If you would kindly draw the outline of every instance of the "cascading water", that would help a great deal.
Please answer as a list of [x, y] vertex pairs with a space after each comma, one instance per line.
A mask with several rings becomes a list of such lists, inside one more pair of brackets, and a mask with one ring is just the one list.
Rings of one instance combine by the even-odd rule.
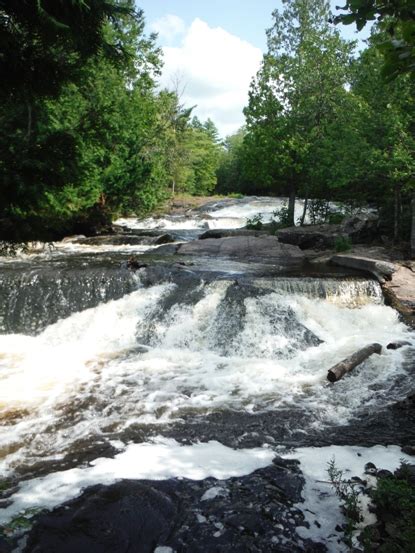
[[[80, 257], [78, 263], [27, 265], [25, 272], [9, 263], [0, 272], [0, 479], [45, 477], [26, 481], [6, 509], [0, 510], [0, 520], [7, 520], [23, 508], [46, 505], [50, 507], [78, 494], [83, 486], [98, 482], [110, 483], [117, 478], [160, 478], [198, 474], [197, 478], [218, 474], [223, 479], [268, 465], [274, 454], [271, 450], [257, 447], [236, 452], [218, 443], [201, 444], [201, 458], [189, 446], [180, 446], [172, 437], [187, 444], [197, 442], [199, 423], [208, 417], [217, 422], [215, 440], [222, 441], [220, 426], [243, 417], [272, 417], [271, 425], [251, 434], [260, 444], [273, 443], [272, 428], [284, 427], [289, 436], [324, 435], [325, 431], [349, 423], [405, 396], [410, 388], [406, 378], [411, 368], [404, 360], [410, 348], [396, 351], [383, 350], [381, 355], [372, 357], [333, 387], [326, 382], [329, 367], [372, 341], [385, 345], [392, 340], [407, 340], [415, 346], [414, 338], [393, 309], [384, 305], [378, 282], [358, 277], [330, 278], [289, 278], [281, 276], [199, 273], [191, 268], [149, 276], [146, 269], [134, 273], [125, 268], [125, 254], [112, 263], [99, 263]], [[84, 464], [103, 455], [114, 456], [119, 448], [122, 452], [113, 460], [93, 461], [91, 468]], [[224, 466], [217, 473], [221, 459], [206, 461], [212, 455], [222, 456]], [[237, 439], [244, 437], [248, 430], [240, 423]], [[58, 490], [47, 498], [51, 486]], [[148, 465], [139, 464], [148, 455]], [[171, 437], [154, 439], [157, 434]]]
[[[249, 198], [237, 199], [232, 201], [228, 201], [224, 207], [221, 201], [209, 206], [209, 209], [202, 208], [198, 213], [196, 217], [189, 218], [184, 215], [168, 216], [157, 218], [151, 217], [146, 219], [124, 218], [115, 221], [118, 225], [127, 227], [131, 229], [152, 229], [175, 230], [180, 229], [193, 230], [220, 229], [232, 229], [244, 227], [250, 218], [259, 217], [263, 223], [267, 223], [274, 219], [278, 221], [278, 215], [273, 215], [287, 204], [288, 199], [263, 197]], [[297, 200], [295, 210], [295, 218], [297, 219], [301, 217], [303, 209], [303, 200]]]
[[84, 310], [110, 300], [119, 298], [136, 289], [137, 283], [135, 274], [125, 268], [119, 267], [89, 267], [88, 271], [70, 268], [62, 269], [53, 266], [49, 269], [9, 270], [0, 273], [0, 333], [12, 333], [35, 334], [59, 319], [69, 316], [73, 312]]
[[[218, 280], [207, 283], [196, 279], [193, 284], [161, 283], [147, 288], [141, 287], [122, 298], [76, 313], [49, 326], [35, 337], [19, 334], [0, 336], [0, 398], [2, 474], [10, 474], [21, 465], [26, 465], [76, 452], [76, 446], [84, 440], [114, 439], [133, 425], [161, 424], [181, 419], [189, 410], [195, 414], [221, 409], [255, 412], [301, 407], [307, 410], [307, 422], [301, 421], [302, 430], [308, 425], [341, 423], [357, 414], [362, 406], [397, 399], [391, 390], [396, 379], [405, 373], [400, 352], [389, 352], [366, 362], [366, 366], [333, 388], [326, 385], [326, 372], [329, 367], [368, 342], [408, 338], [408, 332], [393, 310], [381, 304], [373, 281], [367, 284], [368, 293], [364, 306], [362, 295], [363, 282], [346, 280], [326, 284], [328, 300], [312, 297], [310, 291], [325, 289], [322, 281], [304, 281], [306, 295], [285, 293], [285, 280], [258, 279], [251, 285], [242, 285], [232, 280]], [[342, 306], [345, 300], [361, 307], [353, 309]], [[301, 291], [301, 281], [297, 281], [297, 290]]]

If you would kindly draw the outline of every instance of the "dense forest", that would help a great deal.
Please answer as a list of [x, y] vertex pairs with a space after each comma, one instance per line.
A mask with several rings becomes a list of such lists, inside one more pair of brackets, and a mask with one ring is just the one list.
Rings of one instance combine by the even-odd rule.
[[[91, 233], [107, 225], [115, 215], [150, 212], [177, 191], [204, 196], [214, 192], [289, 196], [287, 223], [295, 223], [293, 207], [296, 195], [305, 199], [307, 208], [324, 213], [324, 203], [332, 200], [371, 204], [382, 211], [385, 231], [397, 240], [410, 237], [410, 203], [415, 184], [414, 37], [415, 33], [414, 12], [403, 2], [346, 2], [346, 13], [333, 18], [326, 0], [283, 0], [283, 10], [273, 12], [273, 25], [267, 30], [268, 48], [258, 74], [253, 78], [245, 111], [246, 124], [236, 134], [221, 140], [213, 121], [199, 121], [192, 106], [183, 105], [178, 90], [163, 90], [157, 85], [163, 62], [156, 35], [146, 35], [144, 15], [131, 0], [27, 0], [20, 2], [0, 0], [0, 96], [0, 230], [2, 239], [52, 238], [75, 232]], [[373, 20], [372, 36], [363, 50], [341, 37], [339, 26], [356, 22], [361, 29], [368, 20]]]

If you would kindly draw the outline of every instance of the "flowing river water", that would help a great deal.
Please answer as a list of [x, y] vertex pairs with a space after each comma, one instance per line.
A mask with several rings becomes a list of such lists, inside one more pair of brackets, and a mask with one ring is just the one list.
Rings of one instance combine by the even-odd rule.
[[[371, 460], [386, 468], [396, 468], [405, 456], [400, 449], [408, 434], [402, 427], [399, 435], [385, 408], [405, 398], [411, 389], [415, 339], [393, 309], [385, 305], [378, 282], [359, 276], [326, 277], [284, 276], [265, 270], [252, 271], [231, 263], [214, 266], [175, 266], [151, 256], [152, 246], [85, 246], [66, 243], [0, 263], [0, 479], [19, 485], [0, 508], [0, 523], [6, 525], [23, 509], [52, 508], [79, 495], [88, 484], [109, 484], [121, 478], [160, 480], [173, 477], [193, 479], [240, 477], [269, 465], [276, 454], [288, 459], [300, 459], [305, 480], [303, 512], [313, 504], [321, 525], [297, 528], [298, 538], [322, 542], [330, 551], [342, 551], [334, 528], [342, 515], [333, 502], [333, 494], [322, 504], [313, 482], [325, 478], [326, 464], [334, 454], [339, 465], [362, 472], [364, 461]], [[267, 218], [280, 204], [278, 200], [258, 199], [211, 206], [203, 212], [174, 218], [117, 221], [132, 229], [162, 229], [193, 237], [208, 228], [238, 228], [258, 212]], [[328, 368], [370, 342], [385, 344], [393, 340], [408, 340], [413, 346], [394, 351], [384, 349], [334, 386], [325, 382]], [[147, 260], [148, 268], [130, 271], [125, 264], [132, 252]], [[283, 539], [273, 542], [282, 548]]]

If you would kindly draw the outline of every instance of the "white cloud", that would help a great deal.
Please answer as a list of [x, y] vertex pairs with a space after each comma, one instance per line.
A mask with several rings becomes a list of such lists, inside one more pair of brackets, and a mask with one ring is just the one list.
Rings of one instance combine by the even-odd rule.
[[153, 22], [150, 26], [150, 31], [158, 33], [159, 37], [162, 41], [169, 42], [173, 40], [179, 35], [185, 34], [186, 27], [184, 21], [179, 17], [175, 15], [169, 14]]
[[235, 132], [244, 122], [242, 111], [248, 100], [248, 90], [251, 79], [258, 71], [262, 58], [261, 50], [221, 28], [211, 28], [203, 21], [197, 18], [187, 30], [179, 47], [167, 46], [163, 48], [165, 64], [160, 86], [172, 88], [176, 80], [180, 79], [180, 88], [185, 89], [180, 100], [188, 106], [198, 105], [194, 112], [202, 121], [209, 117], [216, 123], [222, 136]]

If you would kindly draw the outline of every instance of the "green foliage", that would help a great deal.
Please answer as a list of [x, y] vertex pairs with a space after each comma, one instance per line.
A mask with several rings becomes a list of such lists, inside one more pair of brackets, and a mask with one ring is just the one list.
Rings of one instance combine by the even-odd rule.
[[378, 43], [384, 41], [385, 35], [379, 32], [373, 35], [369, 46], [361, 55], [360, 59], [355, 63], [352, 87], [353, 92], [360, 97], [362, 108], [360, 127], [364, 140], [366, 161], [362, 168], [360, 183], [360, 197], [376, 201], [380, 208], [385, 207], [384, 212], [392, 216], [390, 232], [396, 240], [401, 236], [410, 237], [402, 225], [403, 209], [409, 202], [404, 200], [410, 197], [413, 186], [413, 176], [415, 169], [415, 137], [413, 131], [415, 123], [415, 113], [413, 109], [414, 95], [413, 83], [408, 75], [401, 75], [391, 82], [385, 82], [382, 76], [382, 57], [377, 48]]
[[[378, 518], [385, 526], [382, 533], [381, 548], [380, 550], [385, 553], [413, 553], [415, 549], [415, 487], [408, 474], [405, 470], [405, 464], [403, 463], [398, 471], [392, 477], [379, 478], [377, 485], [371, 492], [372, 501], [375, 507]], [[369, 553], [372, 549], [369, 541], [364, 550]]]
[[69, 2], [65, 0], [28, 0], [16, 2], [15, 0], [3, 0], [0, 4], [0, 63], [1, 96], [11, 99], [23, 98], [28, 102], [33, 101], [34, 97], [56, 96], [64, 83], [72, 81], [78, 71], [89, 57], [99, 54], [111, 58], [118, 63], [125, 59], [125, 53], [122, 42], [110, 40], [105, 33], [105, 25], [111, 21], [118, 25], [123, 17], [134, 17], [133, 2], [125, 0], [119, 2], [108, 0], [86, 0]]
[[[370, 488], [370, 495], [373, 507], [376, 513], [378, 521], [374, 526], [365, 527], [358, 540], [363, 544], [365, 553], [371, 553], [377, 551], [384, 553], [413, 553], [415, 541], [415, 488], [413, 480], [413, 474], [403, 461], [401, 465], [394, 475], [378, 478], [376, 487]], [[352, 550], [352, 539], [358, 523], [362, 521], [361, 507], [359, 501], [359, 493], [356, 488], [356, 484], [345, 479], [343, 471], [337, 469], [334, 458], [328, 462], [328, 475], [337, 495], [341, 501], [346, 520], [345, 535], [345, 541]]]
[[234, 135], [228, 136], [220, 147], [217, 172], [217, 182], [216, 191], [223, 194], [236, 193], [240, 192], [251, 193], [257, 190], [247, 177], [245, 167], [247, 156], [247, 150], [244, 144], [244, 138], [246, 133], [244, 128], [237, 131]]
[[339, 236], [335, 241], [335, 251], [338, 252], [345, 252], [350, 250], [352, 246], [352, 242], [350, 238], [346, 236]]
[[368, 21], [377, 21], [387, 33], [383, 41], [378, 44], [379, 51], [382, 52], [384, 58], [383, 75], [392, 80], [403, 73], [415, 71], [415, 27], [414, 4], [412, 0], [397, 1], [393, 0], [347, 0], [345, 6], [339, 9], [349, 12], [345, 14], [341, 14], [334, 18], [334, 22], [348, 25], [356, 22], [357, 29], [361, 30]]
[[329, 24], [329, 3], [324, 0], [296, 0], [288, 2], [284, 0], [282, 10], [273, 12], [274, 26], [267, 31], [268, 49], [260, 69], [250, 88], [248, 105], [245, 111], [247, 132], [244, 139], [246, 156], [245, 167], [248, 175], [263, 187], [281, 195], [290, 195], [289, 208], [290, 225], [294, 224], [294, 200], [296, 192], [308, 197], [326, 194], [328, 190], [348, 185], [356, 175], [355, 163], [361, 157], [359, 141], [354, 129], [356, 118], [348, 113], [355, 103], [347, 88], [353, 44], [345, 42]]
[[6, 525], [0, 526], [0, 536], [8, 539], [13, 536], [20, 535], [28, 530], [32, 527], [33, 523], [33, 517], [34, 517], [42, 512], [42, 508], [29, 508], [20, 512], [7, 523]]
[[288, 204], [283, 204], [280, 208], [276, 209], [273, 213], [273, 217], [277, 220], [272, 221], [272, 225], [273, 233], [277, 230], [281, 228], [286, 228], [291, 226], [291, 218], [289, 213]]
[[345, 218], [345, 216], [343, 213], [339, 212], [335, 212], [333, 213], [329, 213], [328, 218], [328, 223], [331, 224], [338, 224], [342, 223]]
[[342, 506], [346, 520], [346, 526], [344, 531], [346, 544], [350, 547], [352, 547], [352, 537], [357, 525], [362, 519], [361, 509], [359, 501], [359, 493], [356, 489], [356, 484], [344, 479], [344, 472], [336, 467], [334, 456], [328, 463], [327, 471], [331, 483], [337, 495], [342, 502]]
[[75, 232], [95, 232], [109, 225], [112, 215], [149, 212], [168, 197], [170, 188], [201, 194], [209, 194], [215, 188], [219, 149], [217, 131], [212, 121], [190, 124], [191, 109], [181, 106], [176, 93], [157, 90], [156, 79], [160, 72], [161, 60], [154, 36], [145, 36], [143, 13], [134, 11], [134, 0], [67, 2], [63, 0], [38, 2], [34, 0], [18, 3], [6, 0], [0, 3], [0, 29], [5, 30], [0, 42], [5, 49], [0, 58], [0, 71], [6, 71], [12, 65], [20, 71], [6, 79], [0, 93], [0, 182], [0, 206], [1, 238], [23, 240], [36, 238], [49, 239]]
[[263, 227], [262, 214], [258, 214], [250, 218], [247, 219], [246, 228], [250, 230], [261, 230]]
[[329, 216], [330, 210], [329, 202], [326, 200], [315, 199], [317, 200], [311, 200], [308, 205], [308, 209], [310, 220], [313, 225], [326, 223]]

